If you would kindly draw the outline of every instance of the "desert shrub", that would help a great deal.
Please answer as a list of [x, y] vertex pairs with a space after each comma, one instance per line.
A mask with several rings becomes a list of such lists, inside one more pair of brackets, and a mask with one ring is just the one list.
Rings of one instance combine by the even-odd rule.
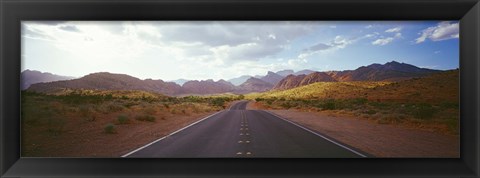
[[79, 91], [80, 92], [73, 92], [69, 94], [59, 97], [62, 98], [64, 102], [71, 104], [98, 104], [104, 101], [104, 96], [100, 95], [91, 95], [85, 94]]
[[291, 107], [291, 105], [287, 102], [283, 102], [279, 105], [282, 107], [286, 109], [292, 108]]
[[440, 107], [447, 109], [451, 109], [450, 108], [454, 109], [458, 109], [459, 107], [459, 105], [457, 101], [456, 103], [450, 102], [444, 102], [440, 104]]
[[154, 122], [156, 119], [157, 118], [151, 115], [139, 115], [135, 117], [136, 120], [143, 121]]
[[129, 118], [125, 115], [119, 115], [117, 118], [118, 123], [121, 124], [125, 124], [129, 123]]
[[113, 112], [115, 112], [122, 111], [124, 108], [122, 105], [114, 103], [110, 103], [112, 104], [108, 104], [107, 107], [108, 111]]
[[93, 114], [92, 116], [86, 117], [84, 119], [85, 121], [92, 122], [96, 120], [96, 118]]
[[378, 113], [374, 110], [370, 109], [365, 111], [362, 113], [369, 114], [370, 115]]
[[22, 122], [26, 124], [32, 125], [39, 124], [44, 118], [48, 118], [53, 116], [55, 114], [50, 110], [40, 108], [38, 104], [35, 102], [29, 101], [25, 101], [27, 102], [22, 103], [21, 118]]
[[356, 105], [363, 105], [367, 103], [369, 101], [365, 98], [354, 98], [356, 99], [352, 99], [352, 103]]
[[418, 104], [413, 113], [413, 116], [418, 119], [427, 119], [432, 118], [435, 113], [436, 113], [436, 109], [429, 104], [420, 104], [419, 106]]
[[83, 105], [79, 107], [79, 111], [81, 116], [86, 117], [87, 117], [91, 116], [92, 112], [92, 110], [90, 106], [86, 105]]
[[144, 113], [151, 115], [155, 114], [156, 112], [155, 108], [151, 107], [148, 107], [144, 109]]
[[63, 132], [65, 124], [65, 120], [61, 118], [48, 118], [47, 121], [47, 131], [54, 136], [58, 136], [59, 135]]
[[373, 108], [383, 109], [387, 109], [391, 106], [387, 103], [379, 102], [369, 102], [369, 105], [375, 107]]
[[222, 97], [215, 97], [217, 98], [212, 98], [211, 100], [211, 104], [214, 106], [224, 106], [224, 104], [226, 99]]
[[138, 105], [138, 102], [128, 101], [122, 105], [127, 108], [131, 108], [133, 106]]
[[238, 95], [237, 100], [242, 100], [246, 97], [244, 95]]
[[106, 133], [111, 134], [116, 133], [116, 128], [114, 124], [110, 123], [108, 124], [104, 127], [105, 134]]
[[107, 100], [112, 100], [113, 98], [112, 94], [106, 94], [108, 95], [104, 95], [104, 99]]
[[255, 101], [258, 102], [265, 100], [262, 98], [255, 98]]
[[165, 103], [164, 104], [163, 103], [164, 107], [168, 109], [169, 108], [170, 108], [169, 104]]
[[336, 109], [336, 105], [335, 100], [331, 99], [332, 100], [327, 100], [323, 103], [322, 108], [325, 110], [334, 110]]
[[268, 99], [270, 100], [266, 100], [266, 102], [268, 105], [272, 105], [273, 101], [272, 99]]

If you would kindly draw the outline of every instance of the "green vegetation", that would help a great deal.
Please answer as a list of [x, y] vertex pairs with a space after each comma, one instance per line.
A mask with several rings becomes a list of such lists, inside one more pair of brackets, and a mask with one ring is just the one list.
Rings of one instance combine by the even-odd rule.
[[[22, 128], [33, 135], [38, 135], [45, 139], [50, 139], [61, 136], [67, 131], [71, 130], [79, 124], [99, 124], [114, 123], [120, 125], [127, 124], [131, 124], [133, 119], [140, 121], [151, 122], [161, 121], [173, 118], [177, 115], [189, 115], [197, 113], [204, 113], [223, 109], [227, 103], [238, 98], [238, 95], [200, 96], [170, 97], [159, 94], [140, 91], [115, 91], [93, 90], [65, 90], [58, 93], [50, 94], [22, 91], [21, 100], [22, 107], [21, 116]], [[114, 133], [121, 128], [116, 128], [114, 124], [109, 124], [105, 126], [100, 125], [99, 128], [104, 129], [104, 133]], [[31, 148], [34, 146], [30, 145], [27, 147]]]
[[117, 120], [119, 124], [126, 124], [130, 122], [129, 118], [125, 115], [119, 115], [117, 118]]
[[53, 136], [58, 136], [63, 133], [65, 124], [65, 120], [61, 118], [48, 118], [47, 123], [47, 131]]
[[116, 129], [115, 125], [111, 124], [113, 123], [108, 123], [110, 124], [107, 124], [104, 128], [105, 133], [109, 134], [113, 134], [116, 133]]
[[381, 124], [402, 123], [419, 126], [430, 125], [454, 134], [458, 133], [459, 116], [458, 75], [458, 70], [453, 70], [439, 73], [425, 77], [395, 82], [319, 82], [308, 85], [287, 90], [275, 91], [260, 93], [247, 94], [245, 98], [255, 101], [269, 108], [278, 109], [294, 109], [306, 111], [325, 111], [353, 115], [357, 117], [371, 119]]
[[268, 107], [275, 109], [293, 109], [315, 111], [324, 111], [329, 110], [352, 114], [356, 116], [377, 120], [375, 121], [380, 124], [401, 123], [424, 124], [440, 124], [447, 125], [450, 133], [458, 133], [458, 104], [454, 103], [441, 103], [437, 104], [423, 103], [403, 103], [387, 101], [372, 101], [365, 98], [339, 99], [321, 99], [309, 100], [303, 99], [287, 100], [273, 97], [275, 98], [257, 98], [254, 100]]

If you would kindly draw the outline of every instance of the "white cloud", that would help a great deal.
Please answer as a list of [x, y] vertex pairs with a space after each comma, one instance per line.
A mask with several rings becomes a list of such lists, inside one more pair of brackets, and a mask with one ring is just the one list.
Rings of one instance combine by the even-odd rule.
[[376, 45], [383, 46], [388, 44], [392, 42], [396, 39], [402, 38], [402, 34], [400, 33], [394, 33], [396, 34], [392, 37], [382, 37], [372, 42], [372, 45]]
[[401, 31], [403, 29], [400, 27], [394, 27], [396, 28], [391, 28], [386, 30], [385, 32], [390, 33], [396, 33]]
[[374, 45], [378, 45], [382, 46], [392, 42], [394, 39], [393, 37], [390, 37], [386, 38], [381, 38], [376, 40], [371, 43]]
[[328, 43], [318, 43], [310, 47], [303, 50], [298, 56], [298, 58], [302, 59], [318, 53], [324, 51], [329, 51], [333, 50], [346, 48], [348, 45], [352, 44], [357, 40], [358, 40], [364, 37], [359, 37], [351, 39], [346, 38], [341, 36], [336, 36], [333, 40]]
[[346, 47], [348, 45], [352, 44], [355, 40], [348, 39], [341, 36], [336, 36], [332, 43], [331, 44], [332, 46], [342, 49]]
[[367, 29], [369, 29], [373, 27], [373, 25], [368, 25], [364, 27]]
[[439, 41], [451, 39], [459, 38], [459, 23], [454, 23], [446, 21], [437, 24], [437, 26], [427, 28], [422, 31], [420, 37], [419, 36], [416, 40], [417, 45], [419, 43], [425, 42], [428, 38], [432, 41]]
[[[158, 22], [89, 22], [75, 21], [73, 22], [60, 22], [52, 23], [30, 22], [22, 23], [22, 37], [30, 40], [27, 46], [29, 54], [21, 52], [23, 56], [36, 56], [30, 53], [37, 43], [29, 43], [33, 40], [41, 40], [44, 47], [53, 47], [63, 52], [61, 57], [52, 57], [52, 55], [61, 53], [54, 49], [42, 54], [53, 62], [45, 61], [44, 71], [75, 76], [81, 76], [92, 72], [105, 71], [124, 73], [139, 77], [167, 79], [174, 79], [178, 77], [193, 79], [209, 78], [209, 71], [221, 71], [211, 75], [220, 78], [228, 78], [237, 64], [252, 64], [245, 70], [245, 74], [255, 73], [261, 70], [256, 67], [252, 67], [254, 63], [258, 64], [265, 60], [274, 60], [278, 58], [277, 54], [290, 48], [290, 43], [298, 37], [307, 35], [317, 29], [321, 23], [304, 22], [173, 22], [166, 21]], [[260, 67], [275, 68], [287, 67], [291, 64], [300, 65], [302, 61], [289, 60], [285, 59], [274, 66], [263, 65]], [[76, 64], [73, 70], [67, 71], [54, 71], [61, 68], [71, 68]], [[35, 62], [30, 61], [39, 60], [28, 57], [28, 67]], [[62, 67], [47, 68], [54, 65]], [[177, 71], [183, 71], [181, 75]], [[32, 69], [41, 69], [37, 67]]]

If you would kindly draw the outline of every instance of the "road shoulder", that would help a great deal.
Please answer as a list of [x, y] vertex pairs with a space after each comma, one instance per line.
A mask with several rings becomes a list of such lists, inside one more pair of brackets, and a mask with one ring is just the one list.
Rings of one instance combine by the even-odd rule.
[[[380, 124], [365, 120], [342, 116], [338, 117], [316, 112], [304, 112], [292, 110], [268, 110], [286, 119], [335, 139], [343, 143], [359, 149], [376, 157], [422, 158], [454, 158], [459, 157], [459, 136], [448, 135], [427, 131], [401, 127], [402, 126]], [[247, 105], [247, 109], [257, 109], [251, 102]]]

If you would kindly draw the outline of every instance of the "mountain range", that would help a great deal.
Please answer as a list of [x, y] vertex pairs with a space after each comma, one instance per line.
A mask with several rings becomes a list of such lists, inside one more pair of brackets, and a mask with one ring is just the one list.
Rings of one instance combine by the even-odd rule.
[[[226, 93], [231, 93], [242, 94], [254, 92], [262, 92], [272, 90], [284, 90], [298, 87], [318, 82], [368, 81], [396, 81], [425, 76], [440, 71], [425, 68], [421, 68], [408, 64], [393, 61], [383, 64], [372, 64], [367, 66], [363, 66], [353, 70], [320, 72], [311, 70], [304, 70], [296, 72], [292, 70], [284, 70], [276, 72], [268, 71], [266, 76], [258, 76], [254, 77], [246, 75], [231, 79], [228, 81], [222, 79], [217, 81], [211, 79], [207, 80], [191, 80], [189, 81], [182, 79], [175, 82], [166, 82], [162, 80], [155, 80], [149, 79], [143, 80], [124, 74], [114, 74], [106, 72], [93, 73], [77, 79], [65, 78], [59, 78], [63, 81], [41, 81], [31, 85], [27, 90], [32, 91], [48, 93], [67, 88], [76, 89], [120, 90], [138, 90], [156, 92], [171, 96], [190, 95], [204, 95]], [[32, 80], [27, 74], [31, 71], [27, 71], [22, 72], [22, 84], [29, 80], [30, 84]], [[181, 86], [178, 82], [184, 83]]]
[[21, 88], [22, 90], [27, 89], [31, 85], [36, 83], [49, 82], [74, 79], [74, 77], [62, 76], [49, 73], [32, 70], [26, 70], [21, 73]]
[[372, 64], [367, 66], [363, 66], [353, 70], [338, 71], [318, 72], [311, 73], [307, 75], [289, 75], [276, 84], [272, 89], [275, 90], [284, 90], [302, 86], [317, 82], [332, 82], [363, 81], [398, 81], [408, 79], [415, 77], [420, 77], [428, 75], [434, 73], [439, 72], [439, 70], [435, 70], [417, 67], [409, 64], [393, 61], [383, 64]]

